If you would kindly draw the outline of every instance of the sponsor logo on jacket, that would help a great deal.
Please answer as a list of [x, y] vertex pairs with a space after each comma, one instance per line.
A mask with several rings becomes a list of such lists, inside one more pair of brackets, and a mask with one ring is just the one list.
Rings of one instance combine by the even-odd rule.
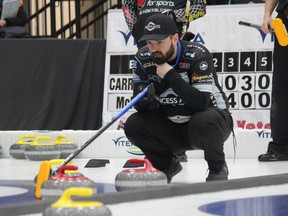
[[184, 51], [184, 58], [194, 60], [196, 58], [197, 54], [197, 52], [193, 51]]
[[168, 89], [160, 95], [159, 102], [163, 105], [171, 105], [175, 106], [178, 105], [184, 105], [184, 103], [180, 97], [171, 89], [173, 88], [170, 88]]

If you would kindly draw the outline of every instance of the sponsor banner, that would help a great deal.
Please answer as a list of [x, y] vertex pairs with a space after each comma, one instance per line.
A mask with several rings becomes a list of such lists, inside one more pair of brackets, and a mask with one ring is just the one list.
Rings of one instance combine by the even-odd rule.
[[[207, 15], [190, 23], [189, 30], [195, 34], [193, 41], [201, 43], [207, 47], [211, 52], [213, 56], [214, 66], [218, 75], [219, 82], [228, 97], [231, 112], [233, 116], [235, 128], [252, 129], [258, 129], [264, 125], [266, 129], [270, 127], [269, 112], [271, 104], [272, 73], [273, 67], [272, 56], [273, 58], [273, 45], [275, 38], [274, 34], [265, 34], [260, 30], [255, 28], [239, 25], [239, 21], [249, 22], [255, 24], [262, 24], [264, 9], [264, 4], [244, 4], [242, 5], [235, 5], [207, 6]], [[103, 113], [103, 125], [108, 122], [131, 100], [132, 94], [132, 75], [129, 70], [133, 64], [133, 56], [137, 50], [134, 40], [127, 26], [121, 10], [110, 10], [108, 14], [107, 47], [105, 74], [105, 83]], [[123, 118], [124, 121], [135, 110], [131, 109]], [[115, 123], [110, 129], [116, 129], [118, 125]]]
[[114, 10], [109, 10], [108, 15], [107, 37], [107, 52], [110, 53], [131, 53], [133, 54], [137, 52], [137, 49], [135, 41], [131, 34], [126, 23], [123, 15], [122, 10], [112, 9]]
[[[237, 145], [236, 150], [236, 160], [237, 158], [246, 159], [244, 158], [251, 159], [257, 159], [259, 155], [264, 153], [267, 151], [267, 147], [268, 143], [272, 140], [271, 132], [272, 131], [263, 129], [261, 130], [255, 130], [237, 129], [235, 134], [236, 134]], [[232, 145], [225, 143], [224, 148], [225, 150], [225, 154], [227, 158], [233, 158], [234, 154], [233, 145]]]
[[264, 4], [244, 4], [242, 5], [235, 5], [207, 6], [207, 12], [205, 16], [190, 23], [189, 30], [195, 34], [194, 42], [198, 42], [203, 44], [211, 51], [225, 51], [229, 50], [233, 51], [244, 50], [254, 50], [260, 48], [265, 50], [273, 48], [273, 43], [275, 39], [274, 33], [266, 35], [262, 31], [255, 28], [239, 25], [239, 21], [242, 21], [251, 23], [261, 25], [263, 21], [264, 9]]
[[268, 110], [244, 110], [246, 111], [233, 110], [232, 113], [232, 115], [234, 123], [234, 128], [236, 128], [248, 130], [256, 129], [263, 130], [270, 129], [270, 111]]
[[[133, 158], [139, 156], [143, 158], [143, 154], [141, 150], [132, 144], [126, 137], [123, 130], [107, 130], [87, 147], [84, 151], [81, 152], [79, 156], [82, 158], [93, 158], [98, 157], [103, 158]], [[83, 144], [91, 137], [97, 133], [97, 131], [64, 131], [64, 132], [69, 140], [75, 143]]]

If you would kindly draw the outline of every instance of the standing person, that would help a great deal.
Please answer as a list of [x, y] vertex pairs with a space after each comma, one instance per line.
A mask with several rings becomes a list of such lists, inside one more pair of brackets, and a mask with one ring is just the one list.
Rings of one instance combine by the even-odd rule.
[[[146, 45], [145, 41], [140, 42], [139, 40], [142, 36], [144, 31], [144, 24], [147, 18], [154, 14], [159, 13], [167, 13], [171, 15], [174, 19], [176, 23], [178, 29], [178, 33], [181, 38], [183, 25], [188, 25], [192, 21], [205, 15], [206, 13], [206, 0], [152, 0], [125, 0], [122, 9], [124, 14], [125, 20], [137, 44], [138, 49]], [[188, 11], [188, 15], [186, 18], [186, 5], [190, 6]]]
[[[174, 18], [178, 31], [178, 34], [181, 39], [182, 35], [186, 40], [191, 40], [194, 36], [191, 32], [187, 32], [185, 38], [183, 34], [183, 29], [188, 28], [190, 22], [205, 15], [206, 13], [206, 0], [172, 0], [168, 1], [160, 0], [125, 0], [122, 8], [127, 25], [131, 32], [137, 44], [138, 49], [146, 45], [146, 41], [138, 41], [143, 36], [144, 28], [144, 24], [147, 18], [154, 14], [159, 13], [164, 13]], [[181, 162], [187, 162], [187, 155], [182, 151], [176, 151], [175, 154]]]
[[[259, 161], [281, 161], [288, 160], [288, 94], [288, 63], [287, 59], [288, 53], [288, 46], [280, 46], [276, 37], [274, 44], [273, 64], [274, 64], [272, 84], [272, 103], [270, 111], [270, 121], [271, 125], [272, 141], [268, 144], [268, 148], [266, 154], [261, 154], [258, 158]], [[263, 19], [262, 29], [264, 33], [269, 33], [269, 27], [271, 26], [272, 20], [271, 16], [275, 8], [278, 13], [277, 18], [281, 19], [287, 30], [288, 28], [288, 0], [266, 0], [265, 4], [264, 21]]]
[[139, 50], [135, 56], [135, 62], [131, 66], [133, 77], [133, 95], [136, 95], [149, 84], [146, 97], [138, 102], [134, 107], [137, 111], [129, 116], [124, 127], [125, 134], [132, 144], [140, 148], [154, 167], [162, 171], [167, 175], [168, 183], [170, 183], [173, 176], [182, 170], [182, 166], [172, 153], [181, 150], [187, 150], [200, 149], [204, 150], [204, 157], [208, 164], [209, 174], [205, 181], [222, 180], [228, 179], [228, 171], [223, 150], [224, 141], [229, 137], [233, 127], [233, 121], [228, 109], [228, 101], [218, 82], [211, 54], [203, 45], [179, 39], [178, 31], [175, 22], [170, 17], [163, 14], [156, 14], [151, 16], [146, 20], [144, 34], [140, 41], [146, 41], [147, 45]]
[[27, 33], [25, 28], [23, 27], [26, 25], [27, 21], [27, 16], [23, 6], [23, 2], [21, 0], [20, 2], [18, 12], [16, 17], [9, 17], [2, 19], [1, 18], [3, 7], [3, 0], [0, 0], [0, 38], [11, 37], [13, 37], [13, 35], [16, 37], [20, 37], [23, 35], [24, 37]]

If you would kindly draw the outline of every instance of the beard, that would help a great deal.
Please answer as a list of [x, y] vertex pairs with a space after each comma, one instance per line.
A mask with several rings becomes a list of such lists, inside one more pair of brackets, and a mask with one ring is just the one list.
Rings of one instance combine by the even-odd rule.
[[159, 65], [163, 64], [169, 60], [172, 56], [174, 52], [174, 48], [172, 43], [170, 47], [170, 48], [167, 52], [165, 56], [162, 52], [158, 51], [152, 53], [152, 58], [153, 62]]

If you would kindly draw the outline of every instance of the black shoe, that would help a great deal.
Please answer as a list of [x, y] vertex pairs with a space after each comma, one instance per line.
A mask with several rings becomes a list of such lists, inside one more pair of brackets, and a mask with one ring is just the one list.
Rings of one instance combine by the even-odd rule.
[[188, 162], [188, 159], [186, 154], [185, 151], [177, 151], [179, 152], [174, 152], [174, 157], [180, 162]]
[[179, 173], [182, 169], [182, 167], [179, 161], [178, 160], [173, 158], [170, 163], [168, 167], [164, 170], [162, 171], [166, 174], [167, 178], [167, 183], [169, 184], [174, 176]]
[[276, 161], [287, 161], [288, 159], [288, 154], [282, 154], [277, 152], [273, 150], [268, 150], [266, 154], [263, 154], [259, 155], [258, 160], [259, 161], [263, 162]]
[[216, 172], [212, 170], [210, 170], [207, 179], [206, 177], [206, 181], [212, 181], [223, 180], [227, 180], [228, 178], [228, 173], [229, 175], [227, 164], [225, 163], [220, 171]]

